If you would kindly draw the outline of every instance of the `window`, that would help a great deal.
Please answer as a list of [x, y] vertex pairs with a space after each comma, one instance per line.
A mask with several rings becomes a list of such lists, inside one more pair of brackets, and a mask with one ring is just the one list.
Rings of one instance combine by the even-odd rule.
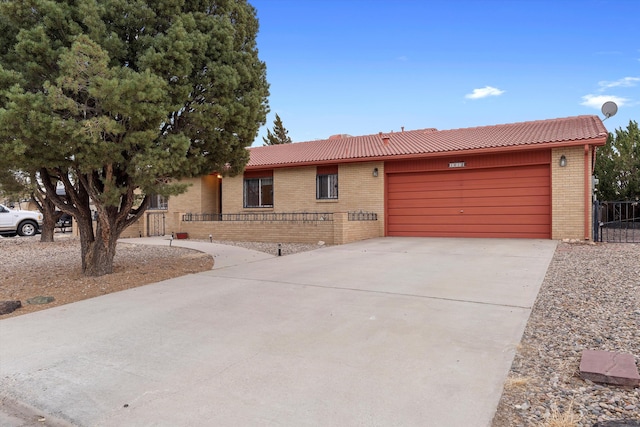
[[244, 208], [265, 207], [273, 207], [273, 177], [261, 177], [259, 178], [245, 178], [244, 183]]
[[316, 190], [316, 199], [338, 199], [338, 170], [337, 166], [317, 167]]
[[153, 194], [149, 196], [150, 200], [149, 209], [163, 210], [167, 210], [168, 208], [168, 199], [167, 197], [155, 194]]

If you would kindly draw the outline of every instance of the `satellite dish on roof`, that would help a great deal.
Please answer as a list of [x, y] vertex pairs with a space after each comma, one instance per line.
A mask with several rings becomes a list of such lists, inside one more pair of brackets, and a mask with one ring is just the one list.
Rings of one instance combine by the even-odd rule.
[[604, 116], [605, 116], [605, 120], [613, 116], [617, 113], [618, 108], [615, 102], [611, 101], [607, 101], [602, 105], [601, 110]]

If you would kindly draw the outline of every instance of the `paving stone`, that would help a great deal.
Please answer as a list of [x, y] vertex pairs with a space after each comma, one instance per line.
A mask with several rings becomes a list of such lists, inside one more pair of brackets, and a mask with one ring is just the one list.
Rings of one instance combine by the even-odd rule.
[[640, 419], [638, 420], [615, 420], [595, 423], [592, 427], [640, 427]]
[[6, 314], [10, 314], [11, 313], [22, 306], [20, 301], [0, 301], [0, 315]]
[[51, 296], [39, 296], [31, 298], [30, 298], [26, 300], [27, 304], [47, 304], [52, 302], [56, 299], [55, 298]]
[[637, 369], [634, 356], [630, 354], [595, 350], [584, 350], [582, 356], [580, 367], [580, 377], [596, 382], [635, 387], [640, 385], [640, 375]]

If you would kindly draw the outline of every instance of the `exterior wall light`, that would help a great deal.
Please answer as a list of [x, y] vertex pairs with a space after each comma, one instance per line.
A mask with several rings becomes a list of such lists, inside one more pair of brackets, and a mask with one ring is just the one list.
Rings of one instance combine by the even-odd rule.
[[565, 167], [567, 164], [567, 159], [565, 155], [560, 156], [559, 165], [561, 167]]
[[372, 175], [374, 176], [372, 177], [378, 177], [378, 168], [374, 168], [373, 171]]

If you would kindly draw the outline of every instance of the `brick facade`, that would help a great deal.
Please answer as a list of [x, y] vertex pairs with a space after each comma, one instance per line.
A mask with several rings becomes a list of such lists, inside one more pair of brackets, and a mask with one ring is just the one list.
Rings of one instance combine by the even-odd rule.
[[[340, 244], [384, 235], [385, 162], [363, 162], [338, 164], [338, 199], [316, 200], [316, 166], [273, 169], [274, 202], [271, 208], [243, 208], [243, 175], [220, 178], [214, 175], [188, 180], [190, 186], [186, 194], [170, 197], [168, 211], [148, 211], [139, 222], [126, 229], [122, 237], [146, 236], [149, 229], [149, 215], [164, 213], [165, 233], [188, 232], [191, 238], [207, 239], [210, 234], [217, 240], [245, 240], [271, 242], [293, 242], [314, 243], [321, 240], [329, 244]], [[586, 155], [583, 146], [556, 148], [551, 151], [551, 167], [552, 239], [592, 239], [592, 224], [585, 228], [585, 155], [590, 160], [586, 163], [590, 169], [593, 147]], [[261, 222], [229, 221], [183, 222], [182, 215], [186, 213], [221, 213], [225, 214], [262, 212], [268, 213], [315, 212], [333, 213], [334, 220], [325, 222], [297, 222], [267, 221]], [[348, 221], [346, 212], [361, 211], [377, 213], [378, 221]], [[567, 160], [567, 166], [560, 167], [559, 162], [563, 154]], [[591, 220], [591, 202], [589, 198], [587, 206]], [[587, 184], [591, 187], [591, 170]], [[373, 177], [375, 168], [378, 176]]]
[[[588, 156], [588, 168], [590, 169], [593, 147], [585, 154], [584, 147], [568, 147], [552, 149], [551, 171], [552, 179], [552, 239], [592, 239], [592, 226], [588, 224], [588, 232], [585, 237], [585, 155]], [[592, 218], [592, 205], [590, 197], [587, 203], [589, 214], [588, 219]], [[560, 159], [563, 154], [567, 158], [567, 163], [565, 167], [560, 167]], [[591, 182], [592, 170], [588, 172], [588, 188], [592, 191]]]
[[323, 221], [206, 221], [182, 222], [180, 232], [188, 232], [189, 238], [200, 239], [206, 239], [210, 236], [216, 240], [253, 241], [279, 243], [283, 242], [314, 243], [322, 241], [328, 244], [343, 244], [351, 242], [380, 236], [379, 231], [379, 221], [348, 221], [348, 213], [334, 213], [333, 220]]
[[[274, 212], [278, 213], [301, 212], [324, 212], [331, 213], [355, 211], [373, 212], [378, 215], [379, 220], [373, 222], [377, 228], [375, 235], [380, 236], [384, 235], [384, 224], [382, 220], [384, 213], [384, 162], [365, 162], [361, 163], [340, 164], [338, 168], [338, 199], [330, 199], [320, 200], [316, 199], [316, 166], [278, 169], [273, 170], [274, 203], [272, 208], [243, 208], [243, 185], [244, 179], [242, 175], [223, 178], [222, 189], [222, 213]], [[374, 169], [377, 169], [377, 177], [373, 176]], [[369, 230], [365, 235], [371, 235]], [[373, 227], [370, 223], [367, 228]]]

